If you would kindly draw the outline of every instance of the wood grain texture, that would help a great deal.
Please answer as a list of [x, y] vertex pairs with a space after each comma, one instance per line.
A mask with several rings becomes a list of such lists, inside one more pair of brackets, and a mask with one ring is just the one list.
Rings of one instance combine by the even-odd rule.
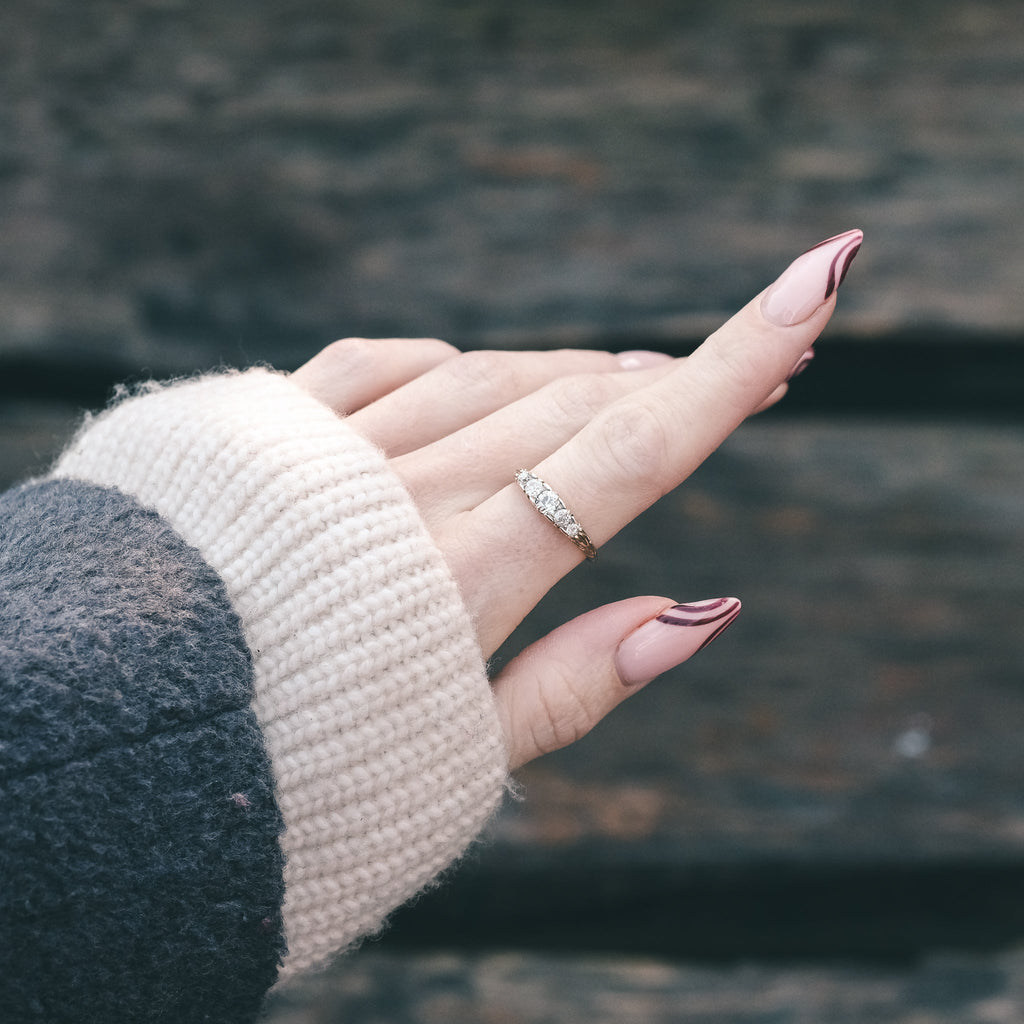
[[226, 0], [213, 6], [166, 0], [133, 3], [9, 0], [0, 12], [0, 357], [103, 363], [114, 376], [265, 359], [292, 366], [338, 335], [438, 335], [460, 344], [582, 344], [610, 335], [693, 340], [770, 282], [800, 250], [837, 231], [859, 225], [868, 236], [835, 327], [858, 337], [949, 327], [1019, 337], [1024, 319], [1024, 155], [1020, 90], [1024, 29], [1014, 0], [890, 4], [773, 2], [541, 4], [464, 3]]

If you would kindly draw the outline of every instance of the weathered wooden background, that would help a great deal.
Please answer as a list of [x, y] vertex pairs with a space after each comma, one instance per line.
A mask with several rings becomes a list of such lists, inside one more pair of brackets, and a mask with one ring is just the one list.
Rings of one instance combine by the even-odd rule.
[[511, 3], [408, 0], [7, 0], [0, 8], [0, 482], [44, 467], [84, 407], [99, 405], [116, 380], [261, 360], [292, 367], [339, 335], [440, 335], [464, 346], [646, 345], [682, 353], [819, 238], [858, 225], [867, 236], [817, 360], [780, 409], [745, 426], [695, 477], [558, 588], [513, 641], [519, 644], [589, 606], [643, 591], [691, 599], [736, 592], [746, 609], [727, 637], [629, 702], [591, 738], [522, 772], [526, 800], [507, 809], [450, 883], [398, 916], [388, 936], [272, 1004], [273, 1022], [637, 1022], [994, 1024], [1024, 1020], [1024, 749], [1024, 23], [1017, 2], [739, 0]]

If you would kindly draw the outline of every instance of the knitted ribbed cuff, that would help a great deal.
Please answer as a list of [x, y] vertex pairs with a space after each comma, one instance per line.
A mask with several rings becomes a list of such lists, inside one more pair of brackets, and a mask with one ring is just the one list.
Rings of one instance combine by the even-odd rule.
[[273, 763], [286, 830], [282, 842], [286, 856], [284, 922], [290, 952], [281, 977], [317, 963], [382, 925], [384, 917], [462, 853], [494, 810], [505, 786], [506, 756], [485, 670], [470, 619], [447, 568], [406, 491], [377, 450], [284, 376], [259, 370], [177, 383], [124, 401], [85, 424], [52, 473], [118, 488], [159, 513], [221, 574], [255, 660], [255, 707]]

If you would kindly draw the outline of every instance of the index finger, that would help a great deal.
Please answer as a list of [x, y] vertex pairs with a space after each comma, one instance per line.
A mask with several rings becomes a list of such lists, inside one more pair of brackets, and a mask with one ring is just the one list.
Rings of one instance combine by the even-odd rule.
[[[828, 322], [835, 305], [835, 293], [860, 246], [863, 234], [855, 229], [827, 240], [796, 259], [776, 282], [733, 317], [670, 374], [608, 406], [572, 438], [535, 467], [529, 467], [554, 489], [598, 547], [655, 501], [687, 478], [787, 377]], [[473, 548], [472, 537], [489, 538], [492, 571], [461, 582], [471, 603], [475, 591], [498, 579], [506, 599], [496, 616], [506, 617], [511, 610], [506, 597], [513, 594], [523, 616], [557, 579], [581, 560], [581, 552], [533, 509], [516, 484], [511, 484], [466, 515], [453, 559]], [[488, 616], [486, 594], [475, 604]], [[481, 621], [482, 641], [489, 628]]]

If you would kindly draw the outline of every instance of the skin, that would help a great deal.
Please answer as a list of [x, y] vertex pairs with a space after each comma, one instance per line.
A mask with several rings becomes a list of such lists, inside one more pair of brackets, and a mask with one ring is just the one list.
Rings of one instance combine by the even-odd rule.
[[[582, 554], [532, 507], [512, 478], [517, 468], [531, 468], [560, 494], [598, 547], [663, 495], [683, 482], [748, 416], [783, 397], [787, 377], [824, 328], [836, 305], [834, 293], [801, 323], [779, 327], [763, 319], [759, 295], [686, 359], [653, 361], [642, 369], [623, 370], [616, 355], [593, 350], [462, 353], [439, 339], [344, 340], [333, 344], [296, 371], [293, 378], [383, 450], [410, 492], [449, 565], [476, 625], [483, 656], [487, 659], [554, 584], [583, 560]], [[512, 769], [580, 738], [632, 692], [617, 672], [615, 654], [621, 640], [676, 601], [647, 595], [600, 607], [563, 625], [522, 652], [491, 682]]]

